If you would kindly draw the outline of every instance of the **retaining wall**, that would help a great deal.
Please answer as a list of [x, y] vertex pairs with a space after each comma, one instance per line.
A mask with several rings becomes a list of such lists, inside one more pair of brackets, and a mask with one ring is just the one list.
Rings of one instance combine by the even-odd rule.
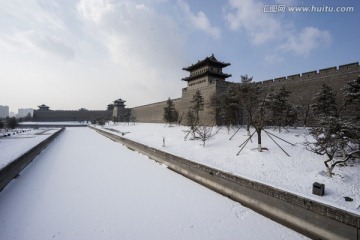
[[4, 168], [0, 169], [0, 191], [13, 179], [18, 176], [18, 175], [35, 157], [53, 141], [64, 129], [63, 127], [62, 129], [58, 131], [40, 143], [6, 166]]
[[349, 239], [360, 240], [360, 216], [334, 207], [311, 200], [267, 185], [253, 181], [221, 171], [150, 147], [118, 136], [100, 129], [92, 128], [101, 134], [113, 140], [121, 143], [131, 149], [146, 155], [155, 160], [168, 166], [168, 168], [213, 190], [234, 200], [239, 202], [243, 205], [307, 236], [316, 239]]

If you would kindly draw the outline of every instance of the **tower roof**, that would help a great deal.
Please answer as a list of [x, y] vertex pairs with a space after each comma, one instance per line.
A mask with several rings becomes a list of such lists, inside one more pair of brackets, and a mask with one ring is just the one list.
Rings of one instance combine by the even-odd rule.
[[206, 57], [206, 58], [190, 66], [182, 68], [184, 69], [182, 70], [191, 71], [192, 71], [196, 69], [200, 68], [204, 66], [213, 66], [223, 68], [228, 66], [232, 64], [229, 63], [221, 62], [216, 59], [213, 53], [210, 57]]
[[49, 110], [50, 107], [45, 105], [46, 104], [41, 104], [43, 105], [38, 106], [39, 110], [45, 111], [46, 109], [46, 111]]
[[114, 106], [124, 106], [124, 104], [126, 101], [121, 99], [121, 98], [118, 99], [114, 101]]
[[[192, 81], [204, 76], [213, 76], [222, 79], [224, 79], [232, 76], [229, 74], [223, 73], [221, 69], [232, 64], [218, 61], [215, 57], [213, 53], [210, 57], [206, 57], [206, 58], [188, 67], [182, 69], [191, 72], [189, 76], [181, 79], [184, 81]], [[205, 66], [209, 67], [198, 71], [195, 71]]]
[[121, 98], [118, 99], [113, 102], [116, 103], [123, 103], [127, 101], [121, 99]]

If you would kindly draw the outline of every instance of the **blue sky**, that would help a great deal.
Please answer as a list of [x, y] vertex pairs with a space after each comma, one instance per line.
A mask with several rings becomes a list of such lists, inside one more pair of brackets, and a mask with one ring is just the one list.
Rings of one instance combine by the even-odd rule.
[[[343, 1], [326, 0], [206, 0], [193, 1], [187, 0], [9, 0], [0, 0], [0, 105], [8, 105], [12, 111], [25, 107], [35, 108], [44, 103], [54, 109], [105, 109], [106, 105], [118, 98], [126, 99], [128, 107], [180, 97], [182, 88], [187, 84], [180, 79], [188, 75], [182, 68], [213, 54], [221, 61], [232, 63], [224, 71], [232, 75], [229, 81], [238, 82], [241, 75], [248, 74], [258, 81], [360, 61], [360, 26], [360, 2], [352, 0]], [[289, 8], [298, 6], [314, 8], [316, 12], [290, 12]], [[353, 7], [349, 12], [335, 12], [345, 7]], [[284, 11], [278, 10], [283, 6]]]

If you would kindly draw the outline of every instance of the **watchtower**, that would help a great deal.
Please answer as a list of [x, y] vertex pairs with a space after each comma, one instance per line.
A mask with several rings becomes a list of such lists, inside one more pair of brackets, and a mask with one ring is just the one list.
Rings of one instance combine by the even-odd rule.
[[124, 121], [125, 113], [126, 113], [125, 104], [124, 104], [126, 101], [120, 98], [116, 100], [115, 99], [113, 106], [114, 104], [113, 113], [113, 119], [117, 120], [118, 121]]
[[49, 111], [49, 108], [51, 107], [44, 105], [46, 104], [43, 104], [37, 107], [39, 108], [38, 111]]
[[184, 111], [188, 111], [192, 104], [191, 102], [194, 95], [197, 90], [199, 90], [204, 99], [204, 110], [199, 113], [200, 121], [203, 124], [216, 124], [216, 113], [215, 109], [211, 105], [211, 97], [221, 93], [226, 87], [226, 85], [230, 82], [226, 82], [226, 78], [231, 77], [231, 74], [224, 73], [222, 69], [232, 64], [219, 61], [215, 58], [214, 54], [190, 66], [182, 68], [187, 71], [191, 74], [187, 77], [181, 79], [187, 82], [187, 87], [182, 89], [181, 107], [180, 108]]
[[190, 76], [181, 79], [188, 82], [188, 89], [192, 89], [204, 85], [208, 85], [215, 81], [225, 81], [226, 78], [231, 77], [231, 74], [223, 73], [222, 69], [232, 64], [226, 63], [218, 61], [213, 54], [211, 56], [197, 62], [197, 63], [187, 67], [184, 67], [183, 70], [190, 72]]

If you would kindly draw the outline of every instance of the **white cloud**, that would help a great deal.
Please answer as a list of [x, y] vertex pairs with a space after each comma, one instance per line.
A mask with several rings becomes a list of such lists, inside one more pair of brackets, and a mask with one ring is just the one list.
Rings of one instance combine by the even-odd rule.
[[246, 31], [246, 33], [250, 35], [251, 39], [254, 44], [262, 44], [271, 40], [279, 38], [283, 29], [280, 22], [272, 17], [268, 14], [264, 14], [261, 10], [262, 6], [260, 2], [249, 0], [229, 0], [229, 5], [230, 9], [226, 13], [225, 18], [231, 30], [237, 30], [242, 29]]
[[268, 64], [270, 65], [274, 65], [278, 64], [283, 63], [285, 59], [283, 57], [276, 54], [272, 55], [269, 55], [264, 57], [264, 61]]
[[[331, 42], [331, 35], [328, 31], [319, 29], [314, 27], [305, 27], [301, 29], [297, 29], [290, 21], [286, 21], [277, 17], [279, 15], [263, 12], [262, 9], [266, 4], [251, 0], [229, 0], [228, 4], [229, 6], [225, 13], [225, 17], [230, 29], [234, 31], [241, 30], [245, 31], [253, 44], [258, 45], [270, 44], [275, 49], [285, 52], [290, 52], [296, 55], [307, 57], [314, 49], [328, 46]], [[265, 61], [272, 64], [279, 61], [279, 55], [270, 55], [264, 58]]]
[[[140, 3], [136, 1], [102, 1], [100, 5], [98, 1], [88, 0], [81, 0], [77, 6], [77, 10], [80, 15], [90, 37], [99, 44], [103, 45], [107, 50], [113, 62], [118, 68], [118, 78], [117, 83], [122, 91], [117, 90], [120, 97], [124, 98], [132, 105], [148, 103], [150, 98], [156, 101], [163, 100], [170, 96], [180, 96], [180, 89], [182, 84], [181, 77], [176, 70], [180, 70], [182, 58], [183, 40], [181, 33], [176, 23], [169, 17], [158, 13], [150, 2]], [[134, 95], [134, 92], [141, 92], [141, 97]], [[112, 89], [109, 91], [114, 91], [117, 89]]]
[[287, 51], [293, 52], [294, 54], [303, 56], [307, 57], [312, 51], [319, 47], [329, 46], [332, 40], [329, 31], [322, 31], [316, 28], [312, 27], [307, 27], [303, 29], [302, 28], [301, 32], [288, 36], [287, 40], [284, 44], [280, 46], [280, 49]]
[[196, 14], [191, 11], [190, 7], [186, 2], [182, 0], [177, 0], [178, 4], [183, 11], [184, 11], [185, 15], [192, 25], [193, 26], [198, 29], [216, 38], [220, 37], [221, 32], [220, 28], [212, 26], [210, 22], [210, 21], [205, 13], [201, 11], [197, 12]]
[[29, 51], [36, 56], [38, 54], [37, 50], [40, 50], [41, 54], [46, 54], [57, 57], [67, 61], [74, 58], [75, 52], [73, 48], [66, 42], [67, 28], [62, 19], [56, 14], [54, 14], [59, 6], [53, 1], [46, 1], [44, 5], [42, 1], [26, 1], [26, 2], [14, 0], [10, 3], [6, 1], [2, 7], [0, 13], [1, 16], [0, 21], [2, 22], [9, 23], [10, 27], [5, 24], [0, 27], [0, 41], [14, 51]]

